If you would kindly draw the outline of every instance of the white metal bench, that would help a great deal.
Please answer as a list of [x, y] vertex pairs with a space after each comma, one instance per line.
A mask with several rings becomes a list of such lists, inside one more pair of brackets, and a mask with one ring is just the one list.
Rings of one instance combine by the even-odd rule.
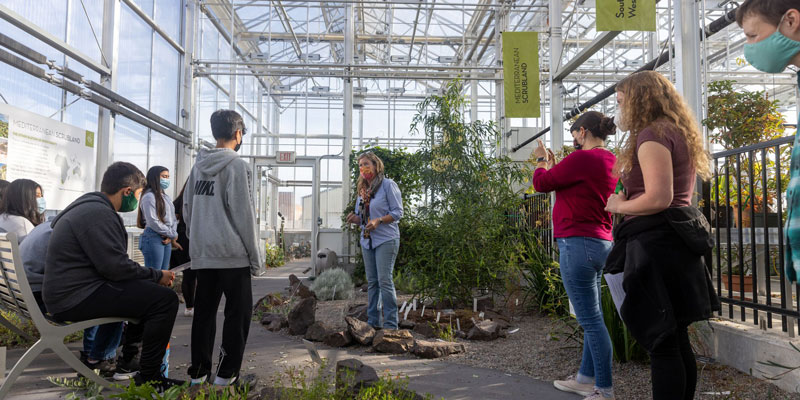
[[101, 386], [111, 388], [111, 383], [102, 378], [80, 361], [67, 347], [64, 343], [64, 339], [69, 335], [87, 328], [103, 324], [126, 321], [138, 322], [127, 318], [101, 318], [78, 322], [61, 324], [48, 320], [41, 312], [34, 297], [23, 268], [16, 235], [12, 233], [0, 233], [0, 303], [3, 307], [11, 310], [23, 317], [31, 319], [40, 334], [40, 339], [28, 349], [7, 375], [0, 389], [0, 399], [5, 398], [9, 393], [15, 381], [32, 361], [46, 349], [50, 349], [77, 372]]

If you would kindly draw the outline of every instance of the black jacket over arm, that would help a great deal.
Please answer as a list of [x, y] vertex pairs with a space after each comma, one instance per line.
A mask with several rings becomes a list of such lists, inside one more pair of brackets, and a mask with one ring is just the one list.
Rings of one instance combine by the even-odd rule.
[[720, 309], [720, 304], [713, 287], [703, 257], [714, 245], [708, 221], [696, 207], [681, 207], [668, 209], [658, 214], [631, 218], [616, 226], [613, 233], [614, 245], [607, 259], [605, 270], [609, 273], [624, 272], [623, 285], [626, 295], [621, 308], [622, 318], [637, 341], [651, 351], [667, 336], [675, 331], [678, 325], [711, 318], [712, 311]]

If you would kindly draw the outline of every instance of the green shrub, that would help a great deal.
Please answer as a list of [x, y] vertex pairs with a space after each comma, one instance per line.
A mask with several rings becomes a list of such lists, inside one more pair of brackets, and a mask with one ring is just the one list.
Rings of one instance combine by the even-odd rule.
[[611, 339], [613, 348], [614, 359], [620, 362], [635, 361], [645, 361], [649, 358], [646, 350], [634, 339], [622, 320], [619, 315], [612, 298], [610, 291], [605, 283], [605, 278], [601, 288], [601, 303], [604, 321]]
[[266, 268], [274, 268], [279, 267], [285, 264], [284, 251], [278, 246], [267, 243], [265, 251], [265, 264]]
[[340, 268], [332, 268], [321, 273], [313, 282], [311, 288], [315, 293], [318, 299], [323, 300], [335, 300], [350, 299], [353, 297], [354, 285], [348, 273]]

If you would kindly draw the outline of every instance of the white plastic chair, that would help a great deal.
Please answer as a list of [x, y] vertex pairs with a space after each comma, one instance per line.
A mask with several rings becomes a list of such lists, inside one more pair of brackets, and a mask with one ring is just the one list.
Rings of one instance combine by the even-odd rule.
[[58, 323], [48, 320], [41, 312], [36, 302], [24, 271], [16, 235], [12, 233], [0, 233], [0, 304], [21, 316], [31, 319], [36, 327], [40, 334], [40, 339], [29, 348], [7, 375], [0, 389], [0, 399], [5, 398], [10, 392], [11, 388], [16, 380], [33, 360], [46, 349], [50, 349], [77, 372], [101, 386], [111, 388], [111, 383], [101, 377], [82, 363], [64, 343], [64, 339], [69, 335], [87, 328], [103, 324], [126, 321], [135, 323], [139, 321], [126, 318], [101, 318], [71, 323]]

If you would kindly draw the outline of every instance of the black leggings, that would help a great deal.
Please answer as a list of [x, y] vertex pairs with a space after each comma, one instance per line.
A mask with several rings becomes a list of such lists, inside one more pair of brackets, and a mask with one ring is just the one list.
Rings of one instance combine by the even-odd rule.
[[651, 371], [653, 398], [655, 400], [670, 399], [668, 400], [680, 399], [689, 400], [693, 399], [697, 383], [697, 373], [695, 357], [689, 341], [687, 325], [679, 325], [675, 333], [669, 336], [650, 353], [651, 361]]
[[196, 271], [190, 268], [183, 271], [183, 278], [181, 286], [182, 293], [186, 304], [186, 308], [193, 308], [194, 306], [195, 295], [196, 285]]

